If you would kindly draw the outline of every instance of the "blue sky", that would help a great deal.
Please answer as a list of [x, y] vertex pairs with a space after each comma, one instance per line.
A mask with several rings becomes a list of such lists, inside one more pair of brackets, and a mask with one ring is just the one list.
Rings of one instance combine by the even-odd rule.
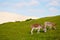
[[31, 16], [42, 17], [56, 15], [60, 15], [60, 0], [0, 0], [0, 12], [8, 12], [20, 14], [27, 16]]

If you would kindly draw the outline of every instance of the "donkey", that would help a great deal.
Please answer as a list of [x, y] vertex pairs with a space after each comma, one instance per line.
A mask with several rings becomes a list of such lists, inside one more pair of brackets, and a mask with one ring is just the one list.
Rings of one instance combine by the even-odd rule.
[[[31, 28], [31, 34], [33, 34], [33, 30], [36, 29], [37, 29], [37, 33], [39, 33], [41, 28], [44, 28], [43, 25], [39, 24], [32, 24], [31, 26], [32, 30]], [[45, 33], [45, 30], [44, 31]]]
[[51, 28], [56, 29], [55, 25], [56, 27], [56, 24], [52, 22], [46, 22], [44, 23], [45, 29], [46, 32], [46, 28], [48, 25], [49, 29], [53, 29]]

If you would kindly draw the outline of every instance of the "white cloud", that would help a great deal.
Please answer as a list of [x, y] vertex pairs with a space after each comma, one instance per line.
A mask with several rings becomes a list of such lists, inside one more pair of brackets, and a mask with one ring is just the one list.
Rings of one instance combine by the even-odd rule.
[[10, 22], [21, 21], [23, 21], [30, 18], [35, 19], [38, 17], [34, 17], [33, 15], [33, 17], [21, 15], [19, 15], [15, 13], [4, 12], [0, 12], [0, 25], [1, 23]]
[[32, 0], [32, 1], [28, 3], [28, 5], [32, 6], [36, 5], [34, 6], [39, 5], [39, 2], [36, 0]]
[[49, 1], [47, 5], [46, 6], [46, 7], [55, 6], [60, 6], [60, 2], [59, 4], [60, 1], [58, 0], [52, 0], [50, 1]]
[[55, 9], [57, 8], [51, 7], [49, 9], [50, 12], [55, 13], [59, 12], [59, 10]]
[[38, 1], [45, 2], [49, 2], [56, 1], [60, 2], [60, 0], [40, 0]]
[[3, 6], [13, 6], [13, 3], [7, 2], [1, 2], [0, 5]]
[[21, 3], [16, 3], [14, 6], [18, 8], [20, 7], [21, 8], [27, 5], [27, 3], [25, 2], [19, 2]]
[[42, 2], [49, 2], [51, 0], [39, 0]]
[[46, 11], [42, 9], [29, 9], [28, 12], [33, 12], [34, 13], [35, 12], [40, 13], [44, 13]]
[[0, 3], [1, 6], [5, 6], [15, 8], [22, 8], [26, 6], [38, 6], [39, 5], [39, 1], [37, 0], [31, 0], [28, 2], [25, 1], [13, 3], [9, 2], [4, 2]]
[[30, 0], [30, 2], [24, 2], [26, 1], [22, 2], [19, 2], [14, 5], [15, 7], [20, 8], [18, 7], [22, 8], [20, 7], [31, 6], [38, 6], [39, 4], [38, 0]]

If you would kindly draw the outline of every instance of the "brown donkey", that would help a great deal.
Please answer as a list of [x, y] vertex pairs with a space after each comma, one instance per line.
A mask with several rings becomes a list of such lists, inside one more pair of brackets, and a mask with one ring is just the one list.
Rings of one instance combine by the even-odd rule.
[[[36, 29], [37, 29], [37, 33], [39, 33], [41, 28], [45, 28], [40, 24], [32, 24], [31, 26], [32, 30], [31, 28], [31, 34], [33, 34], [33, 30]], [[45, 30], [44, 31], [45, 33]]]

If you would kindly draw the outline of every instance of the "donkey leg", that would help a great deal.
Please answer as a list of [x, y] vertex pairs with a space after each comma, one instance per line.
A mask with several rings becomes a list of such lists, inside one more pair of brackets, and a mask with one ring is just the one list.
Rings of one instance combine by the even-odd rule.
[[45, 31], [43, 32], [46, 32], [46, 28], [42, 29]]
[[46, 25], [43, 29], [45, 33], [47, 30]]
[[32, 27], [31, 32], [31, 36], [33, 33], [34, 27], [33, 29]]
[[40, 28], [38, 28], [37, 33], [38, 35], [40, 31]]

